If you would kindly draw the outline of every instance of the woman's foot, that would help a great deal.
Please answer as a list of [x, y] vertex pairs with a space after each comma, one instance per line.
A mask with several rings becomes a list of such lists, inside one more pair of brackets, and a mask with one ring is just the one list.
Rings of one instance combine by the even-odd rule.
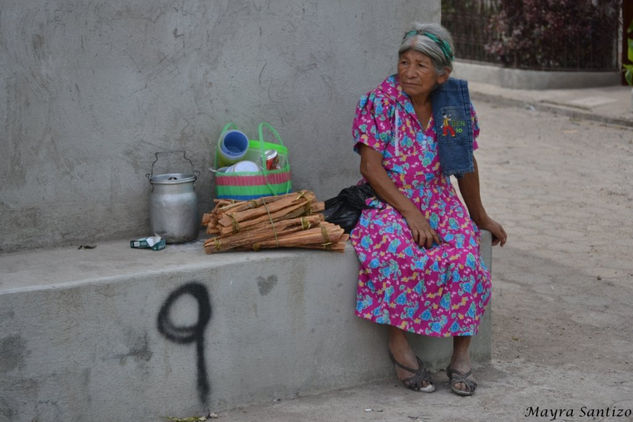
[[435, 387], [432, 383], [430, 373], [423, 365], [422, 361], [416, 356], [418, 369], [414, 369], [401, 364], [397, 361], [396, 361], [390, 351], [389, 355], [396, 368], [396, 371], [403, 370], [413, 375], [407, 376], [403, 378], [399, 378], [403, 385], [412, 390], [420, 392], [435, 392]]
[[454, 348], [452, 357], [449, 365], [446, 369], [447, 374], [452, 391], [456, 394], [462, 396], [469, 396], [473, 394], [477, 386], [477, 384], [472, 374], [470, 357], [468, 351], [470, 343], [471, 337], [466, 336], [454, 337]]
[[432, 382], [429, 371], [423, 365], [410, 346], [403, 331], [394, 327], [390, 327], [389, 338], [389, 355], [395, 367], [397, 377], [406, 387], [416, 391], [427, 392], [431, 392], [435, 391], [435, 387]]
[[472, 396], [476, 389], [477, 384], [472, 375], [472, 370], [468, 370], [467, 372], [462, 372], [454, 369], [449, 366], [446, 370], [448, 376], [451, 389], [455, 394], [462, 396]]

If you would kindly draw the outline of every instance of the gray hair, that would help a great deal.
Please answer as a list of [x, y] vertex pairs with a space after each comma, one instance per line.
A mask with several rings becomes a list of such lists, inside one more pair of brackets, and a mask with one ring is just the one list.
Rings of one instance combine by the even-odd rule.
[[445, 68], [448, 67], [452, 72], [453, 68], [452, 60], [453, 62], [454, 46], [452, 37], [448, 30], [441, 25], [436, 23], [424, 23], [414, 22], [404, 36], [398, 52], [400, 55], [405, 52], [412, 49], [428, 56], [431, 60], [438, 74], [441, 75], [445, 73]]

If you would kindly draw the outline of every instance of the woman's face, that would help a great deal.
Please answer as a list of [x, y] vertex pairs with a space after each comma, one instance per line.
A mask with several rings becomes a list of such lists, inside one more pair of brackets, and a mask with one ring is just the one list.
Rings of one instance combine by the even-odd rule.
[[431, 60], [428, 56], [411, 49], [399, 55], [398, 70], [398, 75], [400, 84], [407, 95], [412, 98], [421, 97], [427, 97], [436, 85], [443, 83], [448, 79], [449, 73], [447, 72], [439, 76]]

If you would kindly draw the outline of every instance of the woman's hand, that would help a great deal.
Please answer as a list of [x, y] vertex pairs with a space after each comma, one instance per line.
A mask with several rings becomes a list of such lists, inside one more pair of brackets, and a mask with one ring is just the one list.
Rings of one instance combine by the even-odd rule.
[[506, 243], [507, 237], [506, 233], [501, 225], [487, 215], [480, 198], [479, 179], [478, 166], [475, 157], [473, 156], [474, 171], [465, 175], [458, 180], [459, 188], [468, 210], [471, 217], [480, 229], [484, 229], [490, 231], [492, 235], [492, 245], [500, 244], [501, 247]]
[[438, 234], [430, 227], [429, 223], [414, 203], [401, 193], [387, 174], [382, 164], [383, 157], [381, 153], [365, 145], [360, 144], [361, 163], [360, 170], [365, 179], [369, 182], [380, 198], [392, 206], [404, 217], [411, 232], [414, 240], [419, 246], [428, 248], [432, 247], [433, 243], [440, 244], [441, 240]]
[[498, 244], [502, 246], [506, 243], [507, 235], [502, 225], [497, 222], [491, 218], [486, 216], [483, 220], [477, 223], [478, 228], [481, 229], [488, 230], [492, 235], [492, 245], [494, 246]]
[[441, 239], [435, 230], [433, 230], [424, 215], [416, 208], [413, 208], [403, 213], [402, 214], [412, 234], [414, 240], [420, 247], [431, 248], [434, 243], [438, 245], [441, 243]]

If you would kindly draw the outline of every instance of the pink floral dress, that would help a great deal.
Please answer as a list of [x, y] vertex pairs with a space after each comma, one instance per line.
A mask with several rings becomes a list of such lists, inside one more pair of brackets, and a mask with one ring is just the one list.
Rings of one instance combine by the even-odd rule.
[[[357, 108], [353, 128], [356, 152], [360, 142], [383, 154], [383, 167], [400, 191], [419, 207], [433, 229], [437, 231], [443, 242], [427, 250], [414, 242], [409, 228], [401, 214], [388, 204], [376, 199], [371, 199], [350, 236], [360, 262], [360, 267], [355, 315], [380, 324], [388, 324], [417, 334], [441, 337], [475, 335], [491, 293], [490, 274], [479, 255], [479, 231], [472, 221], [450, 182], [450, 178], [441, 174], [434, 125], [431, 119], [427, 128], [422, 128], [409, 99], [398, 84], [396, 76], [391, 76], [381, 83], [377, 88], [361, 98]], [[475, 111], [471, 108], [475, 138], [479, 133]]]

